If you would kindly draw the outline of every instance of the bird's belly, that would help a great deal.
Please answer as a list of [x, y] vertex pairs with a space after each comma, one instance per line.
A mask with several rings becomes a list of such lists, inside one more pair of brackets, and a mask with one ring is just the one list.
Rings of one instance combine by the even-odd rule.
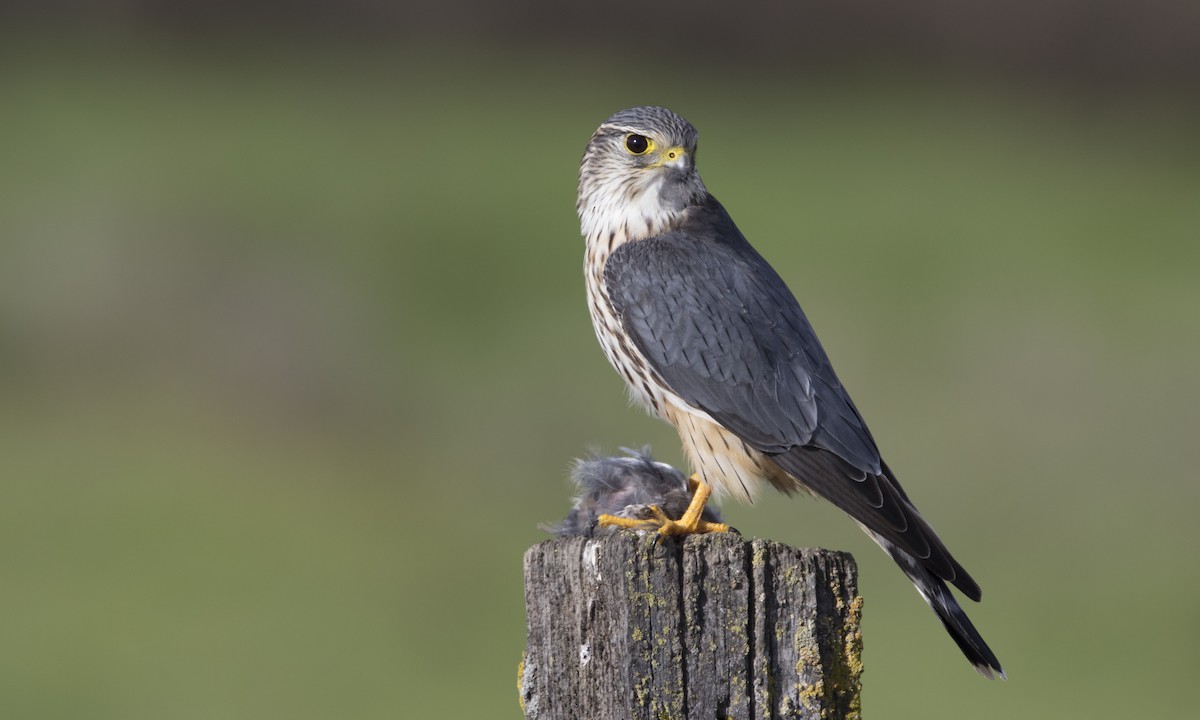
[[712, 486], [718, 495], [726, 495], [747, 503], [753, 502], [765, 482], [781, 489], [795, 484], [791, 478], [759, 451], [749, 447], [738, 437], [700, 411], [691, 411], [669, 406], [665, 418], [676, 427], [692, 467], [704, 481]]

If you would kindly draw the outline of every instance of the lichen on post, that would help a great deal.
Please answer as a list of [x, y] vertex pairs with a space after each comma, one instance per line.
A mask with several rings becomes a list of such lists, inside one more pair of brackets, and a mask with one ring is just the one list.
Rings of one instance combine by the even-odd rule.
[[763, 540], [746, 541], [735, 533], [692, 536], [679, 540], [623, 531], [591, 538], [573, 537], [546, 541], [531, 548], [524, 557], [528, 641], [518, 676], [521, 703], [528, 720], [753, 720], [860, 717], [861, 636], [861, 599], [857, 594], [855, 564], [849, 554], [820, 550], [802, 550]]

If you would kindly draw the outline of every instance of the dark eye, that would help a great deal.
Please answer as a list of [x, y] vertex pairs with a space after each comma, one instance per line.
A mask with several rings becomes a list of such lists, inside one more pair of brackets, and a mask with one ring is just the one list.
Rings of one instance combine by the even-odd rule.
[[648, 138], [644, 136], [636, 134], [629, 134], [626, 138], [626, 146], [629, 152], [635, 155], [641, 155], [647, 152], [651, 144]]

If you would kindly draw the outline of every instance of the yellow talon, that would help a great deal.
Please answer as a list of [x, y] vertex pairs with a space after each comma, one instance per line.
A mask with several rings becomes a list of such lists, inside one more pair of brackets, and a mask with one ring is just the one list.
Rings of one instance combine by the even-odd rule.
[[627, 518], [617, 516], [609, 514], [602, 514], [598, 516], [598, 524], [602, 527], [618, 527], [630, 529], [648, 529], [656, 525], [654, 520]]
[[603, 527], [618, 527], [642, 530], [657, 527], [660, 535], [664, 537], [670, 536], [714, 532], [729, 532], [728, 524], [705, 521], [701, 517], [706, 503], [711, 493], [710, 487], [700, 479], [699, 474], [694, 474], [689, 480], [688, 487], [693, 495], [688, 507], [679, 520], [672, 520], [657, 506], [650, 506], [653, 519], [630, 519], [602, 513], [598, 518], [598, 524]]

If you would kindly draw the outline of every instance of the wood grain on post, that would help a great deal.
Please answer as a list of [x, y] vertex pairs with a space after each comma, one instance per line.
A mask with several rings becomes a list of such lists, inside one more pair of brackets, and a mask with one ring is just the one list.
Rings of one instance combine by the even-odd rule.
[[656, 542], [656, 535], [621, 531], [593, 538], [571, 537], [547, 541], [530, 548], [525, 555], [525, 588], [528, 637], [519, 677], [520, 700], [528, 720], [768, 720], [860, 717], [861, 597], [857, 596], [856, 567], [850, 554], [822, 550], [797, 549], [765, 540], [748, 541], [735, 533], [702, 535]]

